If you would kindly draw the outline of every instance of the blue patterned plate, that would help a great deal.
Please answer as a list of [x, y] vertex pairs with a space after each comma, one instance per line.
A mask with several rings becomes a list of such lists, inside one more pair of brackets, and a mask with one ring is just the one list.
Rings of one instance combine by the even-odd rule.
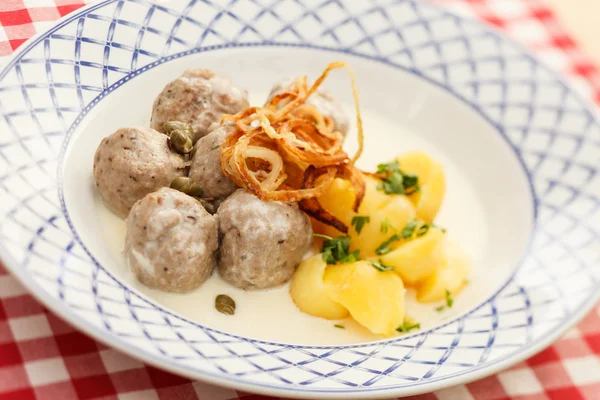
[[[46, 306], [91, 336], [146, 362], [189, 377], [246, 390], [284, 396], [322, 398], [371, 398], [418, 394], [479, 378], [507, 367], [543, 349], [590, 310], [600, 295], [600, 118], [562, 80], [519, 47], [484, 26], [449, 13], [434, 5], [411, 0], [371, 1], [278, 0], [273, 2], [240, 0], [229, 3], [207, 0], [105, 0], [67, 16], [47, 32], [25, 43], [0, 74], [0, 253], [9, 270]], [[448, 193], [440, 220], [473, 256], [475, 266], [468, 286], [451, 311], [435, 313], [432, 306], [411, 306], [408, 311], [423, 324], [421, 331], [386, 341], [371, 337], [357, 329], [335, 330], [332, 323], [303, 315], [294, 308], [285, 288], [262, 293], [235, 293], [240, 306], [235, 318], [219, 315], [210, 306], [216, 292], [231, 290], [215, 278], [191, 295], [163, 295], [142, 287], [129, 275], [121, 257], [123, 223], [104, 209], [92, 185], [92, 155], [101, 138], [121, 126], [148, 123], [152, 100], [165, 84], [189, 67], [206, 67], [231, 78], [235, 84], [249, 90], [252, 102], [262, 102], [272, 83], [280, 77], [304, 73], [313, 79], [330, 61], [345, 59], [356, 71], [367, 136], [365, 168], [408, 149], [424, 149], [442, 160], [448, 176]], [[342, 73], [333, 75], [327, 85], [345, 103], [351, 100], [347, 78]]]

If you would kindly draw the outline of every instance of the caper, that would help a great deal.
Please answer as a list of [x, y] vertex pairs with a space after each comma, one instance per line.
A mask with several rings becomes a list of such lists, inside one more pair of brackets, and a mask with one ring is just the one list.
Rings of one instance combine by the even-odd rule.
[[196, 198], [204, 208], [204, 209], [212, 215], [213, 215], [216, 213], [217, 209], [216, 205], [209, 201], [205, 199], [201, 198]]
[[169, 121], [164, 124], [164, 129], [166, 134], [170, 136], [172, 132], [177, 131], [175, 130], [184, 131], [191, 138], [193, 139], [195, 135], [193, 130], [190, 124], [178, 121]]
[[172, 148], [177, 152], [181, 154], [187, 154], [191, 152], [193, 148], [193, 142], [190, 136], [185, 132], [180, 130], [176, 130], [170, 133], [169, 140]]
[[215, 302], [215, 306], [216, 310], [224, 314], [230, 315], [234, 315], [235, 311], [236, 305], [235, 301], [227, 295], [221, 294], [216, 297]]
[[190, 178], [186, 177], [177, 177], [171, 182], [170, 187], [171, 188], [182, 192], [193, 197], [203, 197], [203, 192], [201, 187]]

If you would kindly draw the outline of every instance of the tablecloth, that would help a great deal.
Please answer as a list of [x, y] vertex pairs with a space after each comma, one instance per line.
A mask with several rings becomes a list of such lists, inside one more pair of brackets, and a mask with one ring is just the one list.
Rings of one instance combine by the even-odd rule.
[[[146, 399], [258, 400], [270, 398], [191, 381], [151, 367], [109, 348], [78, 332], [47, 310], [23, 289], [0, 263], [0, 400], [17, 399], [67, 400], [72, 399], [119, 399], [123, 400]], [[487, 400], [600, 399], [600, 307], [596, 307], [581, 323], [552, 346], [524, 362], [496, 375], [475, 382], [412, 398], [417, 399], [460, 400], [464, 399]], [[456, 12], [486, 21], [534, 51], [542, 60], [565, 75], [585, 96], [600, 102], [600, 71], [581, 50], [560, 24], [546, 3], [538, 0], [438, 0]], [[54, 21], [84, 5], [83, 0], [0, 0], [0, 63], [28, 38], [52, 25]]]

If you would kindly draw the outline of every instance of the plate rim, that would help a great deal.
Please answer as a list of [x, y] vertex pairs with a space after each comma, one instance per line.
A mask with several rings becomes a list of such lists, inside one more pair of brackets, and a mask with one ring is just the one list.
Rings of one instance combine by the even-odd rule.
[[[57, 315], [93, 338], [132, 357], [154, 366], [192, 379], [235, 389], [270, 395], [276, 395], [294, 398], [320, 398], [323, 394], [330, 398], [364, 398], [365, 394], [373, 398], [382, 398], [392, 396], [407, 396], [436, 390], [453, 385], [464, 384], [488, 376], [517, 363], [537, 353], [550, 345], [587, 314], [600, 299], [600, 290], [593, 293], [578, 310], [569, 314], [561, 327], [535, 342], [521, 347], [494, 362], [470, 369], [458, 374], [451, 374], [435, 379], [431, 379], [396, 388], [385, 388], [354, 392], [348, 392], [332, 390], [298, 390], [235, 380], [230, 377], [197, 370], [129, 345], [115, 334], [92, 325], [72, 311], [66, 304], [54, 298], [28, 274], [10, 254], [4, 244], [0, 241], [0, 257], [9, 271], [28, 291], [31, 295]], [[458, 14], [439, 4], [427, 3], [430, 7], [436, 8], [444, 13], [464, 22], [471, 23], [481, 27], [500, 40], [509, 43], [536, 64], [543, 68], [581, 103], [582, 108], [590, 114], [593, 121], [600, 122], [600, 111], [592, 101], [584, 96], [558, 71], [547, 65], [528, 49], [486, 22]], [[75, 19], [95, 9], [120, 0], [103, 0], [83, 7], [59, 19], [47, 29], [31, 37], [1, 64], [0, 79], [7, 73], [14, 63], [19, 58], [41, 39]], [[454, 318], [445, 324], [459, 320], [493, 299], [499, 293], [495, 294], [474, 308]], [[538, 198], [532, 186], [531, 191], [535, 201], [534, 214], [537, 214]], [[512, 281], [519, 267], [515, 267], [511, 277], [502, 285], [502, 289]], [[312, 348], [325, 347], [357, 347], [365, 344], [344, 346], [303, 346]], [[530, 241], [534, 236], [537, 219], [535, 215]], [[531, 186], [530, 171], [524, 167], [528, 182]], [[522, 157], [515, 151], [518, 161], [522, 163]], [[530, 249], [529, 245], [522, 257], [526, 257]], [[478, 112], [487, 122], [491, 123], [486, 116]], [[415, 0], [403, 0], [408, 3], [415, 3]], [[101, 93], [105, 95], [109, 93], [107, 88]], [[74, 122], [67, 132], [78, 124]], [[335, 51], [337, 49], [323, 48], [324, 50]], [[348, 53], [354, 56], [363, 57], [359, 54]], [[92, 102], [98, 101], [99, 94]], [[492, 128], [500, 130], [492, 123]], [[508, 141], [512, 151], [514, 146]], [[504, 139], [504, 132], [499, 132]], [[141, 70], [135, 70], [130, 75]], [[264, 343], [270, 342], [255, 340]]]

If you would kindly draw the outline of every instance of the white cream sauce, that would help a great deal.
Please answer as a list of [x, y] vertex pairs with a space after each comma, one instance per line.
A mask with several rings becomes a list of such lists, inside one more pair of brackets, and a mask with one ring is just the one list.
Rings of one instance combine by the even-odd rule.
[[[112, 273], [139, 293], [166, 308], [191, 320], [222, 331], [269, 341], [308, 344], [348, 344], [380, 339], [349, 319], [341, 321], [330, 321], [309, 316], [300, 312], [290, 298], [287, 285], [275, 289], [254, 292], [239, 290], [224, 282], [216, 273], [197, 290], [186, 294], [167, 293], [148, 288], [138, 282], [128, 269], [122, 253], [125, 237], [125, 222], [111, 213], [98, 200], [97, 205], [105, 221], [103, 235], [115, 262], [107, 264]], [[480, 200], [472, 187], [455, 163], [431, 143], [425, 141], [415, 132], [402, 131], [387, 118], [363, 109], [363, 118], [366, 136], [365, 152], [359, 163], [360, 167], [372, 169], [380, 162], [388, 160], [400, 153], [413, 150], [423, 150], [440, 160], [444, 166], [447, 180], [447, 194], [436, 223], [448, 229], [449, 234], [473, 257], [474, 267], [470, 278], [471, 284], [457, 297], [453, 308], [440, 314], [434, 311], [435, 304], [418, 304], [412, 290], [407, 291], [407, 314], [420, 323], [422, 328], [432, 327], [449, 318], [467, 311], [489, 294], [489, 285], [485, 283], [485, 269], [480, 262], [487, 247], [487, 225]], [[219, 314], [214, 308], [214, 299], [219, 294], [227, 294], [236, 300], [237, 308], [234, 316]], [[355, 128], [351, 126], [349, 136], [346, 140], [346, 148], [351, 155], [356, 147]], [[251, 96], [251, 104], [262, 104], [267, 95]], [[344, 104], [347, 114], [354, 117], [352, 104]], [[342, 324], [346, 329], [334, 328], [335, 324]]]

